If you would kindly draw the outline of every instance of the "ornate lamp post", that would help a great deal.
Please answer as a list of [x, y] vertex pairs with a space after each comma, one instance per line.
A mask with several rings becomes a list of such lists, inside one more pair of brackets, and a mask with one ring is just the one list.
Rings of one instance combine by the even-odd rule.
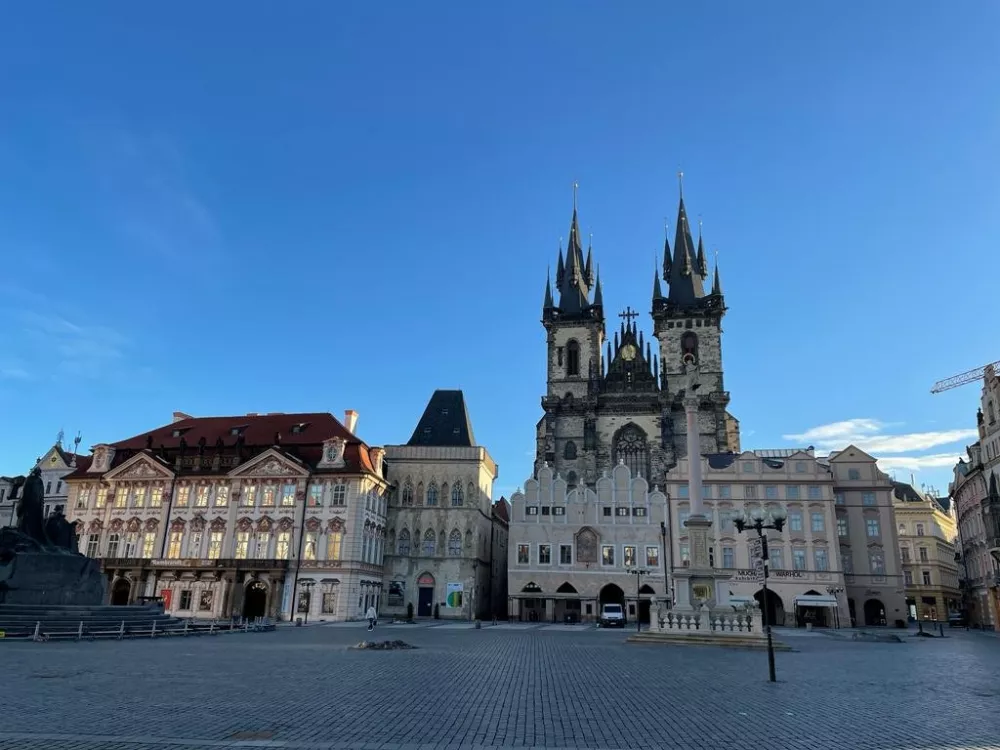
[[637, 632], [641, 632], [640, 601], [640, 587], [641, 577], [644, 575], [649, 575], [651, 571], [645, 568], [635, 567], [631, 567], [626, 569], [627, 574], [636, 575], [636, 626]]
[[761, 541], [761, 559], [763, 574], [762, 586], [763, 594], [762, 611], [764, 628], [766, 632], [769, 675], [769, 681], [776, 682], [775, 663], [770, 619], [768, 615], [768, 590], [767, 585], [768, 577], [769, 557], [766, 530], [773, 529], [779, 532], [783, 529], [788, 512], [780, 505], [767, 513], [760, 507], [754, 508], [748, 515], [745, 510], [742, 517], [734, 519], [734, 524], [740, 533], [750, 529], [754, 530]]
[[832, 596], [837, 600], [837, 605], [834, 609], [835, 627], [840, 629], [839, 616], [839, 595], [845, 591], [844, 587], [828, 586], [826, 589], [827, 593]]

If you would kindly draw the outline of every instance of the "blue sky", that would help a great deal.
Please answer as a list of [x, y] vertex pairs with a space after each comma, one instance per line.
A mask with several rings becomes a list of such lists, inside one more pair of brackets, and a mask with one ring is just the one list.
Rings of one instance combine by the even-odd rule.
[[374, 444], [406, 442], [433, 388], [464, 388], [477, 435], [501, 465], [496, 492], [508, 494], [529, 475], [544, 378], [544, 333], [539, 321], [546, 271], [569, 227], [572, 181], [578, 180], [581, 223], [592, 235], [608, 308], [649, 310], [654, 257], [661, 248], [664, 218], [676, 216], [678, 168], [684, 169], [688, 212], [703, 218], [707, 247], [718, 250], [728, 305], [724, 344], [727, 383], [746, 447], [841, 446], [849, 439], [890, 458], [884, 466], [945, 489], [951, 461], [972, 438], [979, 392], [974, 384], [932, 397], [933, 381], [999, 358], [994, 313], [1000, 237], [1000, 97], [997, 93], [1000, 11], [996, 4], [826, 3], [610, 3], [551, 0], [545, 3], [169, 3], [30, 3], [6, 9], [0, 41], [0, 473], [23, 473], [63, 427], [86, 445], [123, 438], [168, 421], [174, 409], [197, 414], [358, 409], [360, 437]]

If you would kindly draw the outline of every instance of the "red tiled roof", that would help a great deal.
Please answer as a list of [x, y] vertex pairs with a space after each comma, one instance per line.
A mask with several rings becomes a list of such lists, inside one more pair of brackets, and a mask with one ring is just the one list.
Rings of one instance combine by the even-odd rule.
[[[224, 455], [232, 455], [240, 447], [247, 454], [243, 462], [272, 447], [295, 457], [313, 469], [322, 457], [322, 443], [335, 436], [345, 440], [345, 468], [319, 472], [357, 473], [362, 472], [375, 473], [368, 446], [329, 413], [285, 413], [214, 417], [189, 417], [110, 444], [116, 449], [112, 469], [139, 452], [147, 451], [153, 454], [166, 453], [168, 465], [180, 449], [182, 439], [185, 446], [185, 455], [195, 455], [202, 444], [206, 453], [217, 451], [220, 439]], [[78, 457], [77, 468], [67, 479], [85, 478], [92, 457]]]
[[505, 497], [502, 496], [498, 501], [493, 504], [493, 511], [495, 515], [506, 523], [510, 523], [509, 508], [509, 504]]

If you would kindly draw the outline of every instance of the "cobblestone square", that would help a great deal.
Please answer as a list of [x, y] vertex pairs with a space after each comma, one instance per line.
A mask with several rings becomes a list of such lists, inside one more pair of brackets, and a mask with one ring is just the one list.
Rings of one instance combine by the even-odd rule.
[[1000, 748], [999, 638], [961, 631], [946, 639], [908, 638], [904, 644], [850, 642], [816, 634], [783, 636], [796, 652], [777, 654], [778, 684], [766, 682], [766, 654], [726, 649], [630, 645], [621, 631], [551, 629], [546, 627], [445, 628], [438, 626], [379, 626], [378, 639], [402, 639], [420, 648], [407, 651], [361, 651], [347, 648], [368, 636], [363, 625], [351, 624], [281, 629], [274, 633], [148, 641], [0, 644], [0, 662], [5, 680], [0, 750], [141, 750], [191, 748], [381, 749], [524, 747], [547, 748], [850, 748]]

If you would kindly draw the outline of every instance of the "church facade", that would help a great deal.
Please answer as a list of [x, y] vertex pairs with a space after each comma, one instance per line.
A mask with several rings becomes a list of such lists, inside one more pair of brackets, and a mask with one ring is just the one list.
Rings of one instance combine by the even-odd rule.
[[664, 240], [662, 279], [668, 284], [665, 296], [659, 274], [654, 276], [651, 304], [654, 337], [647, 339], [634, 320], [639, 316], [630, 307], [620, 314], [621, 322], [609, 338], [600, 279], [595, 273], [592, 249], [583, 254], [577, 211], [574, 206], [566, 254], [559, 248], [554, 291], [550, 279], [546, 283], [542, 314], [547, 350], [547, 390], [542, 400], [543, 418], [537, 423], [535, 473], [548, 465], [572, 487], [585, 486], [594, 489], [599, 478], [621, 463], [629, 467], [631, 474], [662, 485], [666, 473], [686, 452], [682, 378], [687, 368], [697, 366], [704, 385], [697, 417], [702, 453], [739, 452], [739, 422], [728, 412], [729, 394], [725, 389], [722, 355], [722, 322], [726, 309], [718, 267], [710, 278], [701, 234], [694, 245], [683, 197], [679, 204], [674, 247]]

